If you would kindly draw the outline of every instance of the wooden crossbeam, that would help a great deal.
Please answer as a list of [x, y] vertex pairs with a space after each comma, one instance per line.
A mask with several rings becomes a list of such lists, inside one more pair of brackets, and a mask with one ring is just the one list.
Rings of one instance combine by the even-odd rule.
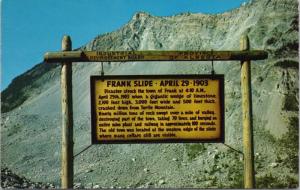
[[47, 52], [44, 57], [44, 61], [48, 63], [67, 62], [121, 62], [144, 61], [207, 61], [212, 60], [221, 61], [240, 60], [238, 61], [247, 60], [262, 60], [268, 58], [268, 52], [260, 50], [236, 51], [156, 51], [152, 51], [71, 51], [51, 52]]

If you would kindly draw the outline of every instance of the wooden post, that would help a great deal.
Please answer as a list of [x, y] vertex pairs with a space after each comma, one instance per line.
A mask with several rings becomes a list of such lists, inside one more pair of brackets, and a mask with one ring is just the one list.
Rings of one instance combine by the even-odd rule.
[[[251, 71], [250, 60], [243, 60], [241, 63], [241, 84], [242, 98], [242, 102], [243, 116], [242, 114], [243, 122], [243, 141], [244, 163], [244, 188], [255, 188], [254, 165], [254, 157], [253, 136], [252, 113], [252, 106], [251, 83]], [[250, 49], [250, 45], [248, 36], [242, 36], [240, 42], [240, 50], [246, 51]]]
[[[61, 154], [62, 158], [61, 179], [61, 188], [66, 189], [73, 188], [73, 111], [72, 104], [73, 106], [72, 97], [72, 64], [67, 62], [62, 63], [61, 74], [61, 93], [62, 115], [62, 150]], [[62, 40], [62, 51], [72, 51], [72, 45], [71, 40], [69, 36], [64, 36]]]

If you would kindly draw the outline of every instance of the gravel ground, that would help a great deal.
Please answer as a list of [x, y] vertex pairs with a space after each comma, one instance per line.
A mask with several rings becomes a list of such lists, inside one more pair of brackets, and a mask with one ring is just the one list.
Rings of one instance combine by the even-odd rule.
[[53, 184], [47, 183], [33, 182], [29, 180], [24, 177], [21, 177], [17, 175], [7, 168], [3, 168], [2, 170], [1, 168], [1, 187], [11, 189], [11, 188], [16, 189], [54, 189], [55, 187]]

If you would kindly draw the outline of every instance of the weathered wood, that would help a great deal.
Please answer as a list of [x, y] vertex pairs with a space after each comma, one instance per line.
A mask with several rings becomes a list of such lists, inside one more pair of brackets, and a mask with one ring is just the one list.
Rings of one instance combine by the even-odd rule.
[[188, 51], [80, 51], [58, 52], [47, 52], [44, 57], [44, 61], [49, 63], [56, 62], [66, 61], [71, 62], [118, 62], [141, 61], [205, 61], [214, 60], [219, 61], [242, 60], [260, 60], [268, 58], [268, 54], [266, 51], [256, 50], [251, 51]]
[[[250, 60], [246, 60], [241, 62], [241, 84], [242, 98], [242, 102], [243, 116], [242, 114], [243, 122], [243, 141], [244, 161], [244, 188], [255, 188], [254, 165], [254, 153], [253, 140], [252, 107], [251, 83], [251, 69]], [[242, 36], [240, 43], [240, 47], [242, 51], [248, 51], [250, 48], [249, 38], [246, 36]]]
[[[72, 97], [72, 65], [68, 62], [63, 62], [61, 70], [61, 93], [62, 115], [62, 150], [61, 154], [62, 158], [61, 179], [61, 188], [66, 189], [73, 188], [73, 111], [72, 104], [73, 106]], [[70, 51], [72, 48], [71, 40], [69, 36], [64, 36], [62, 42], [62, 51]]]

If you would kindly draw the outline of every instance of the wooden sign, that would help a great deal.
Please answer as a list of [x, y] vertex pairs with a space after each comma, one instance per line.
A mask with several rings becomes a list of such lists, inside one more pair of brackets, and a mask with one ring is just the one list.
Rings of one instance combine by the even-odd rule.
[[91, 87], [92, 141], [93, 144], [102, 143], [127, 143], [156, 142], [224, 142], [224, 76], [222, 75], [163, 75], [157, 75], [153, 76], [91, 76]]
[[165, 51], [149, 50], [147, 51], [76, 51], [54, 52], [49, 52], [45, 54], [44, 59], [47, 63], [56, 62], [66, 61], [75, 62], [121, 62], [144, 61], [205, 61], [214, 60], [218, 61], [241, 60], [257, 60], [264, 59], [268, 56], [267, 52], [259, 50], [243, 51]]

